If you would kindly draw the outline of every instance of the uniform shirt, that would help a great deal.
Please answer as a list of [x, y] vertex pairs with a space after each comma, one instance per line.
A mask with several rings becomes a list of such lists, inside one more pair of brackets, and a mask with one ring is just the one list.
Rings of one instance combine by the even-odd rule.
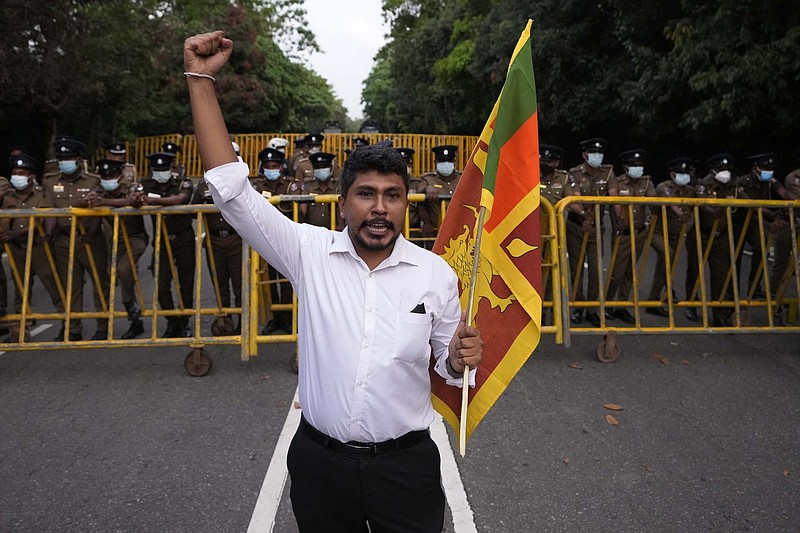
[[[123, 223], [129, 236], [138, 235], [147, 237], [143, 215], [126, 215], [120, 217], [120, 222], [118, 238], [120, 249], [124, 246], [122, 230]], [[115, 191], [104, 191], [98, 195], [102, 198], [115, 199], [130, 197], [134, 192], [133, 188], [135, 184], [124, 171], [119, 179], [119, 188]], [[113, 217], [107, 217], [106, 221], [112, 230], [114, 222]]]
[[[268, 180], [262, 176], [251, 179], [251, 183], [257, 192], [268, 198], [273, 196], [288, 195], [301, 195], [306, 194], [304, 186], [302, 182], [298, 180], [289, 178], [288, 176], [282, 175], [278, 180]], [[280, 202], [275, 206], [290, 219], [294, 219], [293, 202], [286, 201]]]
[[[187, 194], [189, 199], [193, 196], [193, 185], [190, 179], [186, 178], [180, 181], [172, 177], [166, 184], [161, 184], [152, 179], [152, 175], [143, 179], [141, 183], [145, 196], [152, 198], [164, 198], [177, 195], [183, 193]], [[181, 214], [177, 215], [168, 215], [163, 217], [163, 222], [167, 229], [169, 234], [177, 234], [191, 228], [194, 216], [190, 214]], [[153, 223], [155, 228], [157, 219], [153, 215]]]
[[[237, 234], [235, 230], [223, 217], [221, 213], [217, 212], [211, 213], [204, 213], [204, 222], [206, 230], [213, 236], [224, 238], [232, 235]], [[214, 202], [210, 190], [205, 182], [201, 181], [194, 190], [190, 202], [192, 204], [209, 204]]]
[[[44, 189], [38, 185], [34, 185], [29, 191], [25, 192], [19, 191], [13, 188], [6, 193], [2, 200], [2, 209], [7, 210], [41, 208], [53, 208], [53, 203], [50, 197], [46, 195]], [[27, 231], [30, 225], [30, 217], [20, 217], [11, 219], [5, 218], [0, 220], [3, 228], [9, 231], [23, 230]], [[15, 242], [22, 244], [27, 242], [27, 233]], [[34, 235], [34, 242], [38, 235], [38, 231]]]
[[[84, 200], [87, 195], [91, 192], [101, 193], [100, 183], [100, 176], [81, 169], [72, 175], [68, 176], [63, 175], [60, 171], [46, 174], [43, 179], [45, 192], [51, 199], [55, 208], [65, 208], [72, 207]], [[69, 232], [71, 217], [57, 217], [57, 227], [63, 232]]]
[[[337, 203], [315, 203], [308, 204], [304, 222], [315, 226], [319, 226], [327, 228], [331, 228], [331, 209], [337, 210]], [[338, 182], [332, 180], [328, 180], [324, 189], [322, 187], [322, 182], [316, 179], [305, 183], [306, 194], [317, 195], [325, 194], [323, 195], [337, 194], [338, 186]], [[339, 221], [337, 216], [337, 227]]]
[[[656, 196], [655, 188], [649, 175], [645, 175], [639, 178], [630, 178], [626, 172], [621, 175], [615, 177], [610, 180], [608, 188], [618, 190], [617, 195], [621, 197], [651, 197]], [[636, 231], [644, 228], [646, 220], [647, 206], [639, 204], [633, 206], [633, 226]], [[622, 204], [622, 217], [626, 225], [630, 223], [628, 219], [628, 205]], [[612, 216], [612, 224], [616, 228], [617, 218]]]
[[[455, 332], [461, 315], [456, 276], [444, 260], [399, 236], [389, 257], [371, 271], [355, 251], [347, 230], [340, 232], [290, 221], [249, 186], [247, 164], [231, 163], [209, 170], [205, 176], [217, 204], [225, 217], [267, 262], [286, 275], [294, 287], [299, 301], [298, 324], [299, 395], [304, 417], [318, 430], [341, 441], [381, 442], [414, 431], [428, 428], [434, 419], [430, 396], [429, 360], [432, 352], [436, 360], [435, 369], [440, 376], [448, 378], [445, 366], [450, 342]], [[422, 304], [426, 313], [411, 313]], [[461, 380], [448, 379], [449, 383], [460, 384]]]
[[9, 179], [3, 176], [0, 176], [0, 199], [2, 199], [4, 195], [13, 189], [10, 183]]
[[[572, 177], [565, 170], [557, 170], [549, 176], [540, 175], [540, 194], [548, 200], [553, 205], [563, 198], [574, 194], [573, 189], [576, 185]], [[546, 216], [544, 210], [542, 210], [542, 216]]]
[[[689, 185], [681, 186], [671, 179], [667, 179], [659, 184], [656, 188], [656, 195], [660, 197], [669, 198], [691, 198], [695, 197], [695, 191], [693, 186]], [[680, 233], [682, 223], [672, 206], [666, 206], [667, 218], [667, 225], [668, 233], [675, 234]], [[656, 222], [657, 226], [656, 230], [657, 234], [661, 234], [662, 216], [662, 211], [660, 205], [655, 212], [657, 216]], [[680, 209], [686, 213], [692, 214], [692, 207], [680, 207]], [[693, 219], [691, 217], [687, 224], [687, 229], [691, 224]]]
[[787, 190], [796, 196], [800, 197], [800, 169], [796, 169], [787, 175], [784, 181], [784, 185]]
[[[750, 173], [739, 177], [736, 181], [737, 185], [742, 188], [746, 197], [750, 199], [769, 200], [781, 200], [785, 199], [779, 193], [785, 189], [778, 179], [774, 178], [767, 182], [761, 182], [755, 170]], [[763, 213], [766, 221], [772, 221], [777, 217], [784, 218], [788, 218], [788, 209], [763, 209]], [[753, 218], [751, 224], [755, 223], [757, 228], [757, 219]], [[752, 217], [756, 216], [755, 210]]]
[[[695, 191], [698, 198], [720, 199], [729, 198], [727, 199], [746, 198], [745, 194], [742, 188], [733, 181], [724, 184], [715, 179], [714, 174], [708, 174], [698, 184]], [[705, 209], [700, 208], [700, 229], [703, 234], [708, 235], [711, 231], [716, 218]], [[727, 230], [727, 216], [723, 210], [719, 211], [723, 214], [719, 219], [719, 223], [717, 227], [717, 231], [722, 231]], [[732, 220], [737, 221], [736, 208], [732, 208]]]
[[[450, 176], [444, 177], [436, 172], [432, 172], [424, 174], [420, 177], [421, 182], [420, 186], [423, 193], [428, 186], [434, 187], [440, 194], [453, 194], [462, 176], [462, 172], [458, 171], [454, 171]], [[421, 216], [430, 218], [430, 220], [421, 220], [427, 225], [437, 227], [439, 218], [441, 199], [434, 202], [427, 202], [429, 208], [420, 211]]]
[[138, 173], [134, 164], [129, 163], [125, 163], [122, 168], [122, 178], [126, 179], [129, 184], [133, 184], [138, 182]]
[[[585, 161], [583, 164], [574, 167], [569, 170], [570, 175], [572, 176], [575, 184], [575, 189], [579, 192], [581, 196], [606, 196], [608, 193], [608, 187], [610, 180], [614, 177], [613, 170], [613, 166], [604, 164], [596, 169], [589, 166]], [[601, 228], [604, 220], [605, 205], [600, 205], [584, 204], [584, 211], [592, 213], [591, 220], [594, 221], [594, 218], [592, 209], [596, 208], [600, 209]], [[573, 217], [573, 221], [577, 222], [572, 213], [567, 216]]]

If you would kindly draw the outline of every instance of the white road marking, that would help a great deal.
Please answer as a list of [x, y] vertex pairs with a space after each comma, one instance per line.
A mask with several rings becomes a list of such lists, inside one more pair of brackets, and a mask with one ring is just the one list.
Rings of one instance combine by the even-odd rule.
[[275, 524], [275, 519], [288, 475], [286, 461], [289, 445], [299, 425], [302, 410], [294, 407], [299, 400], [297, 389], [296, 390], [269, 466], [247, 531], [249, 533], [261, 533], [272, 532]]
[[[286, 462], [288, 448], [300, 422], [301, 409], [294, 407], [299, 400], [297, 389], [295, 394], [265, 477], [246, 533], [272, 533], [275, 523], [275, 519], [282, 497], [288, 474]], [[469, 504], [455, 459], [454, 453], [449, 441], [442, 417], [437, 415], [431, 427], [431, 435], [440, 450], [442, 479], [445, 496], [452, 513], [455, 533], [477, 533], [472, 510]]]

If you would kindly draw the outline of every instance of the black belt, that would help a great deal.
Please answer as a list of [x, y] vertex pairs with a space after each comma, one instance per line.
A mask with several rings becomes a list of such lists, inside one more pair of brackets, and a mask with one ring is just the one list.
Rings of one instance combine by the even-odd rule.
[[389, 452], [408, 449], [422, 442], [429, 434], [428, 430], [412, 431], [400, 437], [377, 443], [364, 443], [352, 441], [344, 443], [326, 435], [309, 424], [302, 415], [299, 428], [305, 436], [331, 450], [337, 451], [353, 457], [362, 458], [374, 457]]
[[232, 230], [221, 230], [217, 231], [213, 230], [209, 230], [209, 233], [213, 236], [221, 238], [226, 238], [232, 235], [238, 235], [238, 233]]

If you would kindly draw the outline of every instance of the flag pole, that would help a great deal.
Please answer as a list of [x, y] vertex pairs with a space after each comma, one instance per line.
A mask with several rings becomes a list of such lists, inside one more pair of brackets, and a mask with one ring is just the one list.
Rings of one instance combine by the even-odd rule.
[[[479, 272], [481, 239], [484, 222], [486, 207], [481, 205], [476, 230], [475, 245], [473, 255], [473, 262], [467, 301], [466, 320], [466, 326], [472, 326], [472, 320], [477, 277]], [[459, 435], [459, 447], [460, 455], [464, 458], [466, 451], [466, 442], [469, 383], [469, 376], [470, 368], [466, 364], [464, 367], [462, 381], [462, 397], [460, 414]]]

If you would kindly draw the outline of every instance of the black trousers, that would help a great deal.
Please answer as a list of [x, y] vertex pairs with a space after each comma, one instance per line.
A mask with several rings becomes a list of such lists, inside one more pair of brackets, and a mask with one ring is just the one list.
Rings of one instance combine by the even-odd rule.
[[287, 461], [291, 482], [290, 495], [293, 509], [300, 532], [351, 533], [417, 532], [438, 533], [443, 530], [445, 499], [441, 484], [439, 449], [428, 435], [418, 444], [406, 450], [388, 452], [374, 457], [356, 458], [337, 451], [331, 450], [298, 431], [289, 447]]

